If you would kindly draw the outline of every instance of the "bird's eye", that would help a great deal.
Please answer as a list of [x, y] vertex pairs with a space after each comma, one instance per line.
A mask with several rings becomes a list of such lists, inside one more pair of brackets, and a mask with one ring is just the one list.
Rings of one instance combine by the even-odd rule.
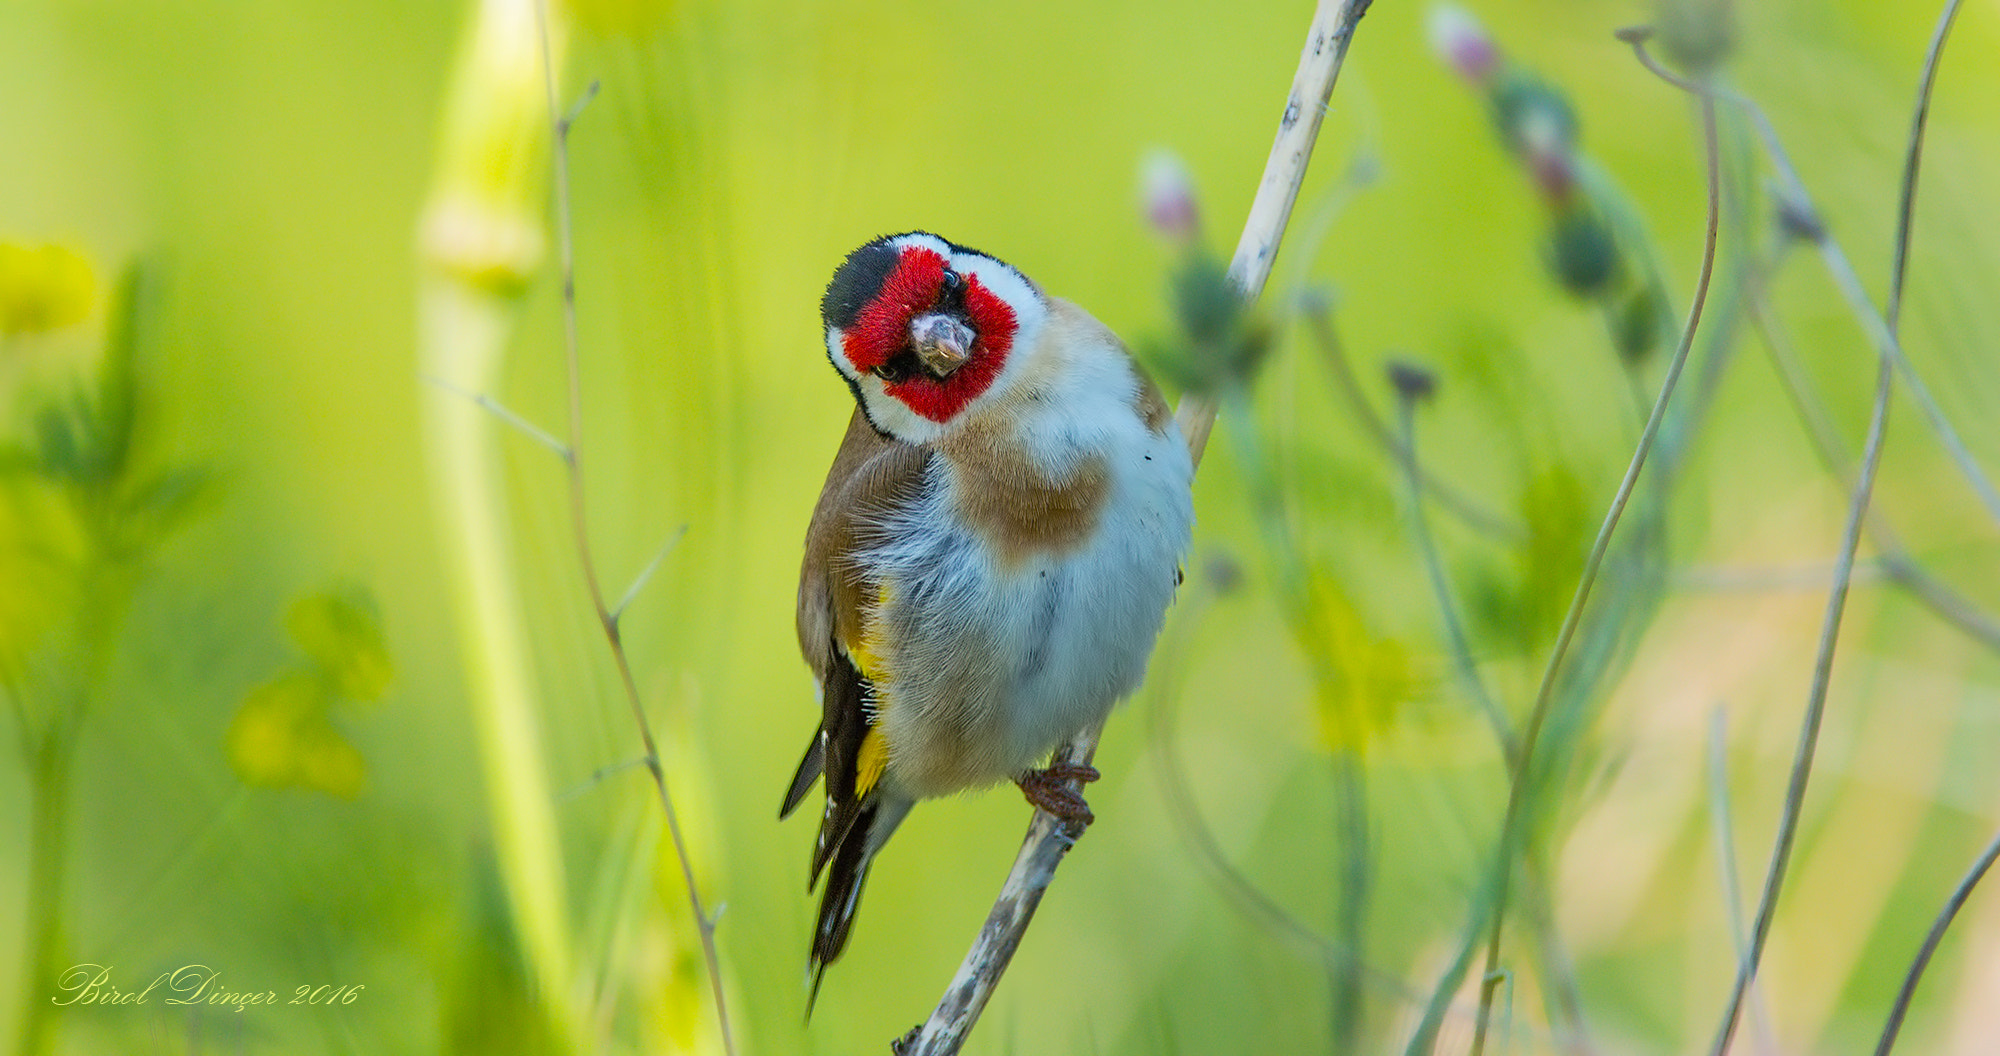
[[946, 269], [942, 284], [937, 295], [934, 310], [942, 312], [956, 313], [963, 310], [965, 295], [965, 278], [954, 270]]

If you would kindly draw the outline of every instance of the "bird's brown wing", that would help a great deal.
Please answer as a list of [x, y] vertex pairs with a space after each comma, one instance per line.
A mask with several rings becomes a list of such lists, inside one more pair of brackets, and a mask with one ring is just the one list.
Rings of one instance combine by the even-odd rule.
[[815, 997], [825, 968], [843, 950], [872, 855], [908, 811], [909, 802], [884, 802], [880, 788], [859, 789], [861, 749], [871, 724], [874, 690], [854, 658], [874, 651], [863, 644], [869, 606], [876, 599], [876, 585], [852, 558], [888, 516], [920, 498], [931, 450], [888, 439], [875, 431], [857, 408], [834, 461], [808, 530], [798, 598], [797, 628], [801, 649], [821, 688], [822, 719], [786, 792], [779, 817], [789, 816], [824, 773], [827, 801], [811, 862], [809, 890], [831, 863], [811, 952]]
[[867, 705], [872, 691], [853, 658], [861, 650], [868, 606], [875, 600], [875, 585], [852, 557], [888, 515], [917, 500], [923, 487], [930, 449], [894, 441], [877, 433], [857, 408], [831, 467], [808, 530], [798, 596], [797, 629], [801, 649], [821, 688], [822, 720], [787, 791], [779, 816], [789, 816], [822, 773], [826, 774], [829, 805], [811, 870], [815, 879], [861, 810], [856, 790], [860, 748], [871, 719]]

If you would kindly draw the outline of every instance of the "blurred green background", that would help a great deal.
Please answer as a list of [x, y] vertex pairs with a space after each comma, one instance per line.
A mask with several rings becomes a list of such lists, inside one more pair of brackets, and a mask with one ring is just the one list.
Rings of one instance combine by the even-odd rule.
[[[0, 647], [11, 710], [0, 788], [0, 1033], [16, 1046], [27, 1006], [64, 993], [32, 966], [38, 913], [60, 909], [54, 962], [104, 965], [125, 990], [192, 963], [245, 991], [365, 986], [340, 1006], [45, 1008], [25, 1052], [713, 1052], [712, 1013], [679, 881], [627, 707], [579, 576], [560, 461], [487, 415], [533, 685], [535, 753], [555, 836], [573, 1037], [553, 1039], [509, 921], [509, 874], [494, 861], [518, 820], [491, 809], [451, 572], [461, 547], [426, 449], [425, 407], [459, 398], [422, 381], [420, 218], [448, 179], [447, 96], [475, 3], [12, 0], [0, 9], [0, 243], [67, 247], [21, 267], [89, 300], [74, 323], [0, 333], [0, 440], [11, 453], [0, 520]], [[1180, 154], [1200, 190], [1207, 246], [1226, 255], [1256, 186], [1311, 11], [1307, 3], [790, 4], [590, 0], [564, 12], [563, 98], [601, 81], [571, 150], [589, 529], [613, 597], [682, 524], [688, 531], [631, 608], [625, 634], [711, 906], [743, 1052], [876, 1052], [928, 1012], [991, 904], [1028, 814], [1009, 788], [919, 809], [878, 862], [852, 944], [804, 1025], [810, 822], [773, 815], [817, 716], [791, 625], [802, 530], [852, 402], [821, 354], [816, 298], [842, 253], [879, 233], [922, 227], [998, 254], [1146, 348], [1174, 333], [1166, 277], [1178, 258], [1142, 221], [1135, 174], [1154, 149]], [[1420, 425], [1427, 468], [1554, 549], [1487, 537], [1433, 513], [1445, 567], [1473, 613], [1473, 652], [1504, 711], [1520, 721], [1588, 542], [1643, 420], [1597, 309], [1562, 292], [1542, 262], [1545, 210], [1496, 137], [1482, 100], [1430, 54], [1423, 5], [1382, 0], [1362, 23], [1268, 297], [1279, 341], [1256, 388], [1258, 466], [1226, 417], [1198, 482], [1196, 551], [1147, 688], [1111, 724], [1090, 798], [1100, 820], [1065, 866], [968, 1052], [1297, 1053], [1334, 1047], [1328, 965], [1227, 894], [1177, 803], [1192, 802], [1220, 854], [1305, 928], [1329, 933], [1342, 898], [1336, 756], [1367, 773], [1372, 872], [1360, 1048], [1398, 1052], [1456, 947], [1500, 827], [1508, 771], [1451, 665], [1393, 461], [1367, 438], [1287, 307], [1304, 287], [1326, 290], [1369, 399], [1388, 415], [1387, 358], [1425, 363], [1442, 382]], [[1758, 343], [1745, 332], [1662, 507], [1665, 587], [1613, 649], [1545, 818], [1540, 923], [1510, 923], [1502, 999], [1509, 1051], [1685, 1052], [1708, 1042], [1734, 965], [1706, 757], [1722, 709], [1736, 865], [1753, 894], [1769, 851], [1846, 493], [1819, 465]], [[2000, 664], [1866, 566], [1849, 610], [1803, 836], [1744, 1044], [1775, 1037], [1786, 1051], [1866, 1052], [1930, 916], [2000, 820]], [[1743, 5], [1728, 78], [1769, 110], [1830, 225], [1880, 299], [1914, 80], [1935, 11], [1906, 4], [1781, 0]], [[1999, 6], [1969, 4], [1943, 65], [1917, 219], [1904, 343], [1981, 462], [1999, 465], [2000, 215]], [[1638, 66], [1611, 31], [1652, 16], [1647, 4], [1496, 0], [1473, 8], [1509, 56], [1566, 92], [1588, 152], [1645, 219], [1679, 319], [1702, 252], [1702, 160], [1691, 104]], [[171, 483], [156, 517], [135, 504], [107, 558], [88, 481], [48, 475], [46, 412], [92, 386], [119, 331], [119, 275], [144, 260], [128, 479]], [[1896, 406], [1878, 498], [1909, 553], [1984, 609], [2000, 607], [1992, 524], [1907, 402]], [[1326, 619], [1390, 674], [1344, 691], [1371, 716], [1361, 743], [1331, 752], [1322, 731], [1330, 691], [1271, 583], [1285, 569], [1244, 492], [1274, 466], [1298, 563], [1345, 601]], [[1770, 281], [1770, 305], [1850, 449], [1860, 447], [1874, 352], [1808, 250], [1796, 249]], [[1981, 1053], [2000, 1030], [2000, 900], [1977, 894], [1922, 990], [1905, 1051]], [[506, 353], [492, 395], [560, 436], [565, 407], [559, 288], [551, 253], [521, 256], [524, 285], [483, 278]], [[34, 753], [54, 728], [68, 747], [58, 904], [29, 904], [31, 823], [52, 773]], [[548, 228], [544, 156], [528, 132], [493, 181], [536, 227]], [[1445, 1024], [1440, 1052], [1466, 1047], [1471, 989]], [[1762, 197], [1745, 207], [1757, 241], [1771, 230]], [[537, 104], [539, 69], [514, 65]], [[1635, 369], [1656, 389], [1662, 355]]]

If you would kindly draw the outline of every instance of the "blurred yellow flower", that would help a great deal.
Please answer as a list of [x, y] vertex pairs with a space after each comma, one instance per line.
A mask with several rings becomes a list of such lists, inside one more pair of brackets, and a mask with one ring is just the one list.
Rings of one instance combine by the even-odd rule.
[[1334, 752], [1360, 752], [1394, 720], [1398, 707], [1418, 694], [1420, 680], [1407, 648], [1395, 639], [1377, 635], [1368, 626], [1363, 613], [1333, 579], [1315, 573], [1308, 584], [1305, 611], [1295, 614], [1294, 631], [1311, 661], [1318, 697], [1318, 717], [1323, 746]]
[[233, 720], [227, 736], [228, 757], [239, 778], [252, 787], [308, 789], [345, 799], [357, 798], [366, 786], [366, 766], [362, 756], [330, 722], [327, 714], [330, 701], [327, 684], [314, 672], [292, 671], [249, 692]]
[[90, 265], [81, 254], [66, 246], [51, 244], [32, 247], [0, 241], [0, 337], [58, 329], [80, 323], [90, 311], [95, 283]]

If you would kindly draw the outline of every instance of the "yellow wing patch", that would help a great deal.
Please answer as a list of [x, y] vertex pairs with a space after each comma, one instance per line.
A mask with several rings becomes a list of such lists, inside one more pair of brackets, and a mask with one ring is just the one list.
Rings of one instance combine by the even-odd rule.
[[888, 606], [891, 596], [889, 585], [885, 581], [877, 584], [875, 603], [864, 616], [861, 637], [849, 647], [850, 659], [857, 671], [873, 687], [869, 699], [869, 728], [860, 746], [856, 762], [856, 796], [866, 795], [879, 781], [889, 756], [888, 746], [881, 724], [882, 716], [889, 707], [890, 697], [888, 690], [891, 675], [882, 657], [879, 616]]
[[871, 725], [864, 737], [858, 753], [856, 783], [855, 788], [857, 797], [866, 795], [878, 782], [887, 762], [888, 754], [886, 740], [880, 725]]
[[848, 644], [849, 656], [857, 671], [867, 680], [879, 689], [891, 680], [881, 655], [880, 626], [879, 616], [890, 603], [891, 593], [889, 585], [882, 581], [877, 587], [874, 604], [862, 614], [860, 640]]

